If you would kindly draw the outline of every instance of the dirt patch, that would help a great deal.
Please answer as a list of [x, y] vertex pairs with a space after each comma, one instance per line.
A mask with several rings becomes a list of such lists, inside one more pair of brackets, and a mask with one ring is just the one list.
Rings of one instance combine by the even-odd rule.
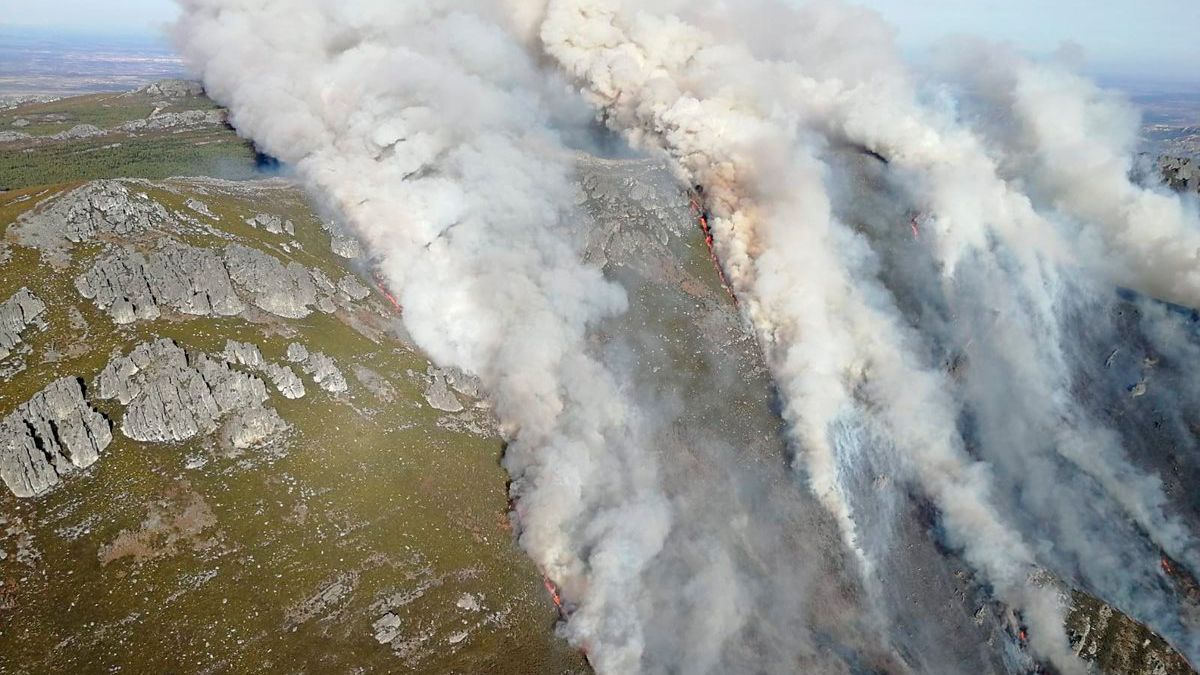
[[187, 482], [171, 487], [163, 497], [151, 503], [146, 517], [137, 530], [124, 530], [110, 543], [101, 547], [98, 554], [101, 564], [105, 565], [124, 558], [131, 558], [137, 563], [175, 555], [185, 548], [199, 551], [209, 547], [216, 541], [204, 537], [205, 532], [216, 525], [216, 517], [208, 504], [199, 493], [195, 492]]

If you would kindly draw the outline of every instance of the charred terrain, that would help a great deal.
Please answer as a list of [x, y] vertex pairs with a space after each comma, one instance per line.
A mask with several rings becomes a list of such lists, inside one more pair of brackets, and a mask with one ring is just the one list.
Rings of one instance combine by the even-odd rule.
[[[559, 635], [576, 608], [518, 546], [522, 507], [510, 501], [502, 429], [476, 377], [434, 365], [401, 326], [404, 308], [382, 283], [368, 248], [312, 203], [300, 188], [233, 132], [223, 112], [193, 82], [166, 81], [133, 92], [21, 103], [0, 112], [0, 477], [0, 672], [591, 672], [590, 656]], [[618, 159], [581, 152], [570, 160], [576, 203], [587, 216], [571, 232], [587, 261], [626, 289], [630, 307], [587, 335], [587, 347], [627, 377], [634, 401], [654, 413], [641, 420], [661, 483], [681, 516], [643, 573], [650, 588], [683, 569], [700, 576], [736, 570], [736, 593], [714, 598], [703, 590], [628, 600], [656, 604], [647, 642], [678, 646], [672, 634], [698, 613], [709, 613], [717, 635], [726, 614], [755, 617], [722, 637], [734, 646], [714, 654], [660, 653], [653, 658], [692, 671], [864, 673], [1024, 673], [1046, 668], [1027, 648], [1029, 625], [999, 599], [944, 533], [935, 504], [883, 467], [864, 461], [847, 481], [863, 522], [887, 528], [873, 576], [862, 577], [835, 519], [811, 491], [785, 427], [780, 393], [715, 253], [704, 186], [687, 186], [659, 157]], [[1177, 413], [1200, 401], [1183, 400], [1200, 345], [1196, 310], [1115, 287], [1105, 301], [1079, 308], [1071, 384], [1096, 417], [1118, 431], [1139, 468], [1161, 478], [1172, 514], [1200, 532], [1200, 463], [1196, 421]], [[1155, 586], [1160, 605], [1105, 595], [1067, 558], [1032, 581], [1071, 606], [1063, 634], [1091, 671], [1116, 675], [1186, 675], [1200, 629], [1200, 586], [1185, 564], [1158, 550], [1150, 567], [1129, 572]], [[897, 208], [864, 209], [845, 218], [888, 254], [880, 261], [913, 322], [926, 309], [905, 261], [923, 255], [918, 218]], [[888, 158], [847, 148], [833, 152], [840, 174], [879, 201], [891, 200]], [[1200, 172], [1193, 158], [1163, 157], [1154, 178], [1181, 192], [1200, 193]], [[952, 379], [975, 367], [967, 354], [940, 354]]]

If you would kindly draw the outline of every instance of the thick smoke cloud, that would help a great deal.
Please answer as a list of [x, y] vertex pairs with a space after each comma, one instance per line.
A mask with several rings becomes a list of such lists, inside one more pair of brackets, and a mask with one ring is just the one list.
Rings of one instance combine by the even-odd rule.
[[[291, 165], [324, 206], [362, 237], [404, 306], [405, 327], [432, 359], [479, 375], [511, 442], [505, 457], [524, 548], [575, 608], [562, 631], [602, 673], [831, 670], [830, 661], [853, 673], [857, 659], [919, 672], [958, 672], [956, 663], [938, 662], [935, 642], [910, 646], [929, 655], [892, 659], [912, 610], [895, 601], [905, 503], [927, 499], [937, 510], [933, 534], [979, 574], [979, 585], [1023, 616], [1034, 651], [1064, 672], [1082, 672], [1065, 638], [1063, 582], [1085, 589], [1149, 623], [1193, 659], [1200, 659], [1200, 639], [1157, 572], [1160, 555], [1200, 572], [1194, 523], [1175, 512], [1153, 467], [1139, 465], [1128, 430], [1116, 428], [1083, 379], [1119, 378], [1093, 351], [1126, 337], [1113, 285], [1195, 306], [1200, 303], [1200, 225], [1193, 206], [1130, 180], [1136, 119], [1125, 104], [1057, 64], [1036, 64], [985, 45], [960, 46], [930, 82], [905, 68], [886, 25], [871, 12], [836, 3], [591, 0], [342, 0], [184, 0], [179, 44], [240, 132]], [[683, 182], [703, 187], [719, 258], [771, 368], [792, 450], [790, 465], [836, 522], [841, 542], [854, 556], [864, 598], [823, 587], [830, 559], [803, 541], [822, 531], [801, 488], [735, 460], [738, 449], [697, 442], [687, 466], [663, 457], [661, 429], [688, 404], [672, 408], [588, 338], [613, 327], [628, 305], [623, 290], [581, 261], [570, 137], [580, 113], [567, 82], [631, 145], [667, 157]], [[1143, 343], [1182, 362], [1194, 351], [1168, 314], [1141, 300]], [[1184, 398], [1159, 403], [1183, 416]]]
[[[1029, 612], [1036, 646], [1064, 671], [1079, 668], [1055, 629], [1062, 619], [1054, 594], [1032, 571], [1050, 563], [1064, 574], [1080, 568], [1083, 583], [1157, 625], [1194, 656], [1197, 647], [1175, 623], [1152, 579], [1156, 546], [1195, 567], [1195, 544], [1191, 532], [1168, 512], [1160, 482], [1131, 464], [1117, 434], [1099, 425], [1073, 393], [1068, 322], [1088, 320], [1072, 308], [1095, 289], [1072, 280], [1082, 269], [1154, 295], [1194, 302], [1197, 219], [1178, 198], [1130, 183], [1133, 120], [1111, 96], [1061, 69], [1019, 63], [1008, 87], [981, 82], [980, 118], [998, 121], [1012, 152], [993, 153], [996, 139], [960, 122], [953, 109], [923, 102], [876, 18], [836, 4], [812, 3], [795, 13], [772, 3], [752, 3], [734, 15], [693, 3], [626, 3], [619, 0], [550, 0], [541, 35], [545, 49], [577, 80], [611, 126], [627, 133], [633, 143], [665, 150], [688, 179], [709, 187], [723, 259], [768, 352], [812, 487], [836, 513], [870, 576], [872, 561], [863, 553], [840, 459], [862, 451], [833, 445], [828, 430], [846, 415], [867, 415], [894, 446], [902, 466], [939, 506], [946, 536], [1007, 600]], [[904, 315], [872, 245], [835, 216], [823, 154], [845, 143], [885, 157], [896, 177], [895, 196], [914, 207], [911, 226], [924, 231], [932, 255], [921, 288], [902, 289], [920, 297], [925, 323]], [[934, 367], [939, 349], [946, 361], [971, 364], [955, 384]], [[1147, 578], [1120, 579], [1128, 559], [1141, 559]], [[853, 191], [844, 207], [861, 224], [873, 214], [854, 213]], [[977, 426], [968, 437], [958, 423], [967, 413]], [[1114, 518], [1142, 529], [1104, 528]], [[1018, 504], [1007, 496], [1015, 492], [1035, 495]], [[787, 34], [788, 41], [762, 40], [772, 32]], [[992, 79], [1007, 83], [992, 60]], [[1053, 513], [1048, 529], [1034, 522]], [[1056, 544], [1027, 540], [1048, 534]]]

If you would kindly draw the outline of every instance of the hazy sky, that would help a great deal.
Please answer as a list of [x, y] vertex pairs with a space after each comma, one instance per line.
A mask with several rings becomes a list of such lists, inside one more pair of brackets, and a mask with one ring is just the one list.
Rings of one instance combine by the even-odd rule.
[[[1064, 41], [1072, 41], [1082, 46], [1094, 70], [1111, 75], [1141, 75], [1152, 73], [1174, 79], [1200, 80], [1200, 43], [1196, 38], [1196, 27], [1200, 25], [1200, 0], [860, 0], [862, 4], [878, 9], [897, 27], [902, 45], [916, 53], [938, 38], [951, 33], [966, 33], [1012, 42], [1022, 49], [1039, 53], [1051, 52]], [[174, 13], [173, 0], [0, 0], [0, 25], [32, 25], [113, 32], [148, 32], [170, 20]]]

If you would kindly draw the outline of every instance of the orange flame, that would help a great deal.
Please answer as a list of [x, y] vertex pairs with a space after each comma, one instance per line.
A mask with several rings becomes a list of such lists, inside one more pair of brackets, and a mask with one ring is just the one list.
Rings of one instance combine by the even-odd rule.
[[1166, 575], [1171, 576], [1174, 574], [1174, 570], [1170, 560], [1164, 557], [1160, 561], [1160, 566], [1162, 570]]
[[1023, 628], [1018, 635], [1019, 640], [1023, 643], [1027, 642], [1028, 637], [1026, 632]]
[[715, 250], [715, 238], [709, 222], [707, 212], [696, 196], [691, 197], [691, 208], [697, 219], [705, 238], [705, 242], [712, 261], [718, 273], [722, 286], [733, 300], [735, 304], [739, 304], [738, 299], [733, 291]]
[[561, 611], [563, 610], [563, 602], [559, 591], [556, 585], [549, 578], [544, 576], [543, 579], [545, 588], [550, 594], [552, 600], [556, 607]]

